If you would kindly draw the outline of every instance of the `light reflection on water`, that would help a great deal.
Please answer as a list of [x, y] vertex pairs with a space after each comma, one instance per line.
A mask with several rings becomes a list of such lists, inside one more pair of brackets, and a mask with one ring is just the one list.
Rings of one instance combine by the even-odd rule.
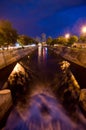
[[40, 65], [41, 61], [42, 51], [42, 46], [39, 46], [38, 49], [38, 62]]
[[38, 49], [38, 63], [39, 65], [44, 64], [46, 64], [47, 58], [48, 48], [46, 47], [39, 46]]
[[43, 62], [46, 62], [47, 58], [47, 55], [48, 51], [47, 47], [44, 47], [43, 50]]

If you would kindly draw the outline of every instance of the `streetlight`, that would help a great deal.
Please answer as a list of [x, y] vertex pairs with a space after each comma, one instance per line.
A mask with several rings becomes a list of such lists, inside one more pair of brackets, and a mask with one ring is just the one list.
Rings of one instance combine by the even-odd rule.
[[81, 30], [83, 34], [86, 34], [86, 26], [83, 26]]
[[70, 35], [68, 32], [66, 35], [65, 33], [65, 38], [68, 39], [69, 39]]

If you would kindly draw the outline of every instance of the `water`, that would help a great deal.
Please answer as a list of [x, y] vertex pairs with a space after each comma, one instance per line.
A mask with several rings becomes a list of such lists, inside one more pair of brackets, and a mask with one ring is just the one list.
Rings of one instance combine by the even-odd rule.
[[67, 116], [66, 112], [63, 107], [61, 103], [57, 99], [52, 91], [51, 87], [55, 87], [51, 85], [53, 84], [57, 71], [57, 64], [63, 60], [60, 56], [56, 56], [46, 47], [39, 47], [37, 51], [31, 56], [31, 59], [29, 56], [27, 57], [22, 61], [21, 62], [24, 66], [26, 68], [30, 70], [32, 75], [30, 78], [31, 78], [31, 81], [29, 86], [27, 86], [27, 91], [25, 95], [21, 96], [21, 99], [17, 100], [15, 105], [9, 116], [5, 126], [3, 129], [4, 130], [85, 130], [86, 127], [84, 125], [86, 122], [85, 118], [81, 115], [81, 119], [83, 119], [83, 126], [74, 122]]

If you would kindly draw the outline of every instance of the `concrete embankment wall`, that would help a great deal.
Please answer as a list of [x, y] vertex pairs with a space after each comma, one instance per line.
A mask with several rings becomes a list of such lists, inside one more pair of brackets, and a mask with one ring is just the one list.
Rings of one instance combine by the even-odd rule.
[[[7, 89], [3, 90], [0, 90], [0, 123], [1, 125], [1, 120], [2, 120], [6, 113], [10, 108], [12, 105], [12, 100], [11, 91]], [[1, 126], [0, 125], [0, 127], [1, 127]]]
[[86, 68], [86, 49], [85, 48], [81, 49], [77, 48], [73, 48], [61, 46], [57, 46], [59, 47], [54, 47], [55, 54], [56, 53], [61, 55], [61, 56], [69, 61], [76, 63], [76, 64]]
[[[14, 62], [18, 61], [19, 60], [25, 56], [30, 54], [38, 47], [28, 47], [28, 48], [12, 50], [5, 50], [1, 52], [0, 53], [0, 69], [1, 69], [13, 63]], [[13, 104], [13, 102], [12, 93], [10, 89], [4, 88], [2, 89], [4, 90], [0, 90], [0, 129], [3, 125], [3, 120], [5, 120], [7, 112], [9, 111]], [[21, 69], [22, 72], [23, 69], [19, 67], [19, 68], [16, 69]]]
[[26, 48], [22, 49], [24, 48], [20, 49], [12, 50], [5, 50], [0, 52], [0, 69], [1, 69], [13, 63], [14, 62], [15, 62], [27, 55], [34, 51], [36, 48], [37, 47], [30, 47]]

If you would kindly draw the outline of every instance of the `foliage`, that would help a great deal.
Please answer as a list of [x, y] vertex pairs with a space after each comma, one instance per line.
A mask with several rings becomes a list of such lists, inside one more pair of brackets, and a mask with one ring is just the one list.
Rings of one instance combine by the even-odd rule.
[[66, 45], [67, 43], [67, 39], [65, 37], [61, 36], [60, 35], [57, 39], [57, 43], [59, 44]]
[[86, 43], [86, 36], [82, 35], [79, 37], [79, 42]]
[[57, 44], [57, 39], [56, 38], [52, 40], [51, 45]]
[[24, 35], [19, 35], [17, 41], [22, 45], [27, 45], [35, 42], [36, 41], [32, 38], [28, 36]]
[[18, 35], [16, 30], [12, 27], [12, 25], [9, 21], [3, 20], [1, 20], [0, 23], [0, 45], [4, 45], [5, 46], [6, 45], [7, 46], [11, 44], [14, 44], [16, 42], [17, 38]]
[[74, 42], [78, 42], [78, 37], [75, 35], [71, 36], [70, 37], [68, 40], [68, 45], [72, 45]]
[[4, 39], [3, 35], [2, 34], [1, 32], [0, 35], [0, 48], [2, 46]]
[[51, 45], [52, 41], [53, 41], [52, 37], [48, 37], [46, 41], [46, 44]]
[[53, 39], [51, 43], [52, 45], [56, 44], [60, 44], [65, 45], [67, 44], [67, 42], [66, 38], [62, 37], [64, 36], [60, 36], [57, 38]]
[[52, 40], [51, 44], [53, 45], [56, 44], [65, 45], [69, 45], [73, 44], [73, 43], [78, 41], [78, 37], [74, 35], [69, 38], [68, 39], [62, 36], [60, 36]]

